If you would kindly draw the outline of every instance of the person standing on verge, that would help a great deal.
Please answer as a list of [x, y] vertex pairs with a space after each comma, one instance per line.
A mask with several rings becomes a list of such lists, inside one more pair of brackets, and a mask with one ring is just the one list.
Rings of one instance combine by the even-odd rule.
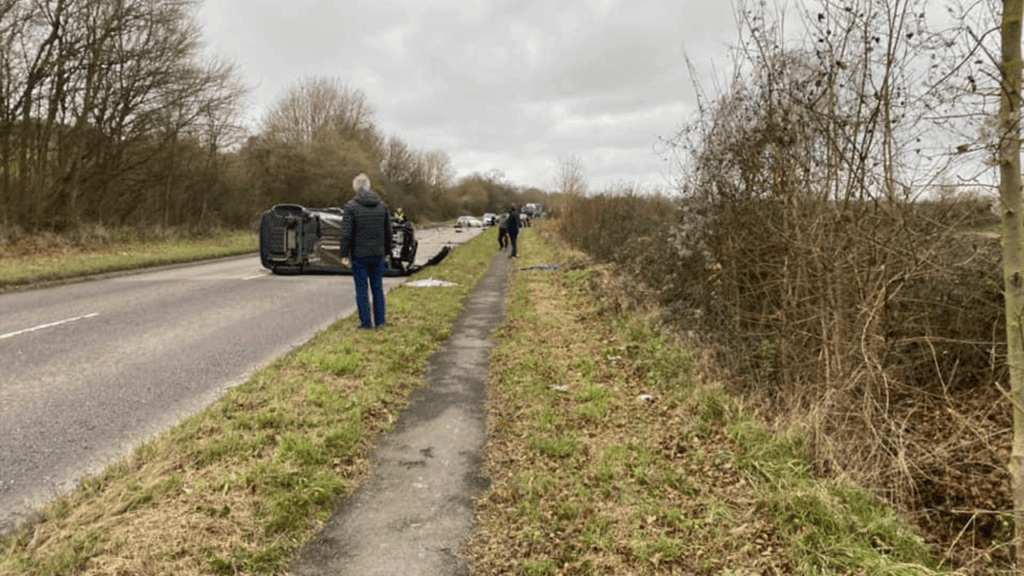
[[[352, 181], [356, 195], [344, 207], [344, 216], [341, 229], [341, 255], [351, 259], [357, 306], [362, 329], [381, 328], [386, 322], [386, 305], [383, 288], [383, 276], [386, 256], [392, 252], [392, 231], [389, 210], [377, 193], [372, 190], [369, 178], [364, 174], [360, 174]], [[368, 295], [368, 283], [373, 302], [372, 315]]]
[[508, 234], [511, 247], [511, 251], [510, 258], [518, 258], [517, 239], [520, 227], [520, 217], [519, 212], [514, 205], [510, 207], [507, 220]]

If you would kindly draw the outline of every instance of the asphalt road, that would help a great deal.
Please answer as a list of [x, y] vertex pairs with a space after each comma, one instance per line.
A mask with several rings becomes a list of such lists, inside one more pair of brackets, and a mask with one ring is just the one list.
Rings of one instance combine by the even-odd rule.
[[[351, 277], [332, 275], [274, 276], [261, 267], [256, 255], [134, 274], [0, 296], [0, 531], [7, 530], [39, 504], [72, 488], [83, 475], [94, 473], [127, 454], [142, 441], [209, 405], [231, 387], [245, 381], [255, 370], [310, 339], [316, 333], [355, 311]], [[479, 230], [457, 233], [449, 229], [417, 231], [420, 244], [417, 261], [425, 261], [446, 244], [458, 245], [474, 237]], [[385, 279], [386, 290], [405, 281], [405, 277]]]

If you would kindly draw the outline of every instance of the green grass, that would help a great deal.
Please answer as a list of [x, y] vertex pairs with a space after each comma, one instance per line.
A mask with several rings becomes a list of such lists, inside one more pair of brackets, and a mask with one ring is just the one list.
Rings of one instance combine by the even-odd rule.
[[32, 525], [0, 541], [0, 574], [35, 576], [124, 573], [177, 574], [270, 574], [283, 572], [293, 556], [326, 520], [338, 499], [354, 490], [365, 474], [373, 435], [391, 428], [411, 391], [422, 384], [426, 360], [443, 344], [462, 309], [462, 302], [486, 270], [494, 251], [492, 236], [464, 244], [431, 272], [432, 277], [456, 284], [443, 289], [396, 288], [389, 293], [389, 330], [367, 332], [358, 329], [358, 318], [344, 318], [299, 349], [255, 373], [249, 381], [234, 388], [207, 409], [141, 445], [131, 455], [97, 475], [85, 479], [77, 490], [47, 506]]
[[[718, 383], [701, 381], [692, 352], [645, 316], [619, 310], [598, 292], [607, 271], [593, 265], [570, 271], [528, 272], [523, 267], [580, 258], [532, 229], [521, 237], [522, 254], [508, 291], [505, 324], [496, 332], [488, 397], [489, 440], [486, 469], [492, 488], [478, 501], [476, 529], [467, 551], [475, 560], [474, 574], [806, 574], [929, 575], [941, 572], [926, 545], [870, 493], [837, 480], [814, 477], [803, 437], [777, 434], [745, 410]], [[449, 289], [397, 288], [388, 295], [390, 331], [360, 332], [355, 317], [343, 320], [233, 389], [203, 412], [143, 444], [129, 456], [45, 508], [36, 524], [0, 541], [0, 574], [38, 576], [90, 574], [271, 574], [284, 572], [293, 556], [330, 515], [335, 501], [354, 490], [366, 475], [372, 435], [392, 427], [412, 390], [421, 385], [424, 363], [449, 334], [467, 296], [493, 256], [493, 231], [455, 250], [430, 276], [457, 284]]]
[[0, 291], [104, 273], [250, 253], [258, 251], [258, 236], [253, 232], [230, 231], [199, 239], [178, 238], [137, 240], [133, 238], [108, 240], [89, 246], [74, 244], [55, 239], [51, 245], [42, 247], [14, 245], [4, 247], [0, 265]]
[[821, 574], [937, 574], [939, 564], [926, 545], [881, 502], [865, 491], [833, 479], [814, 478], [804, 440], [797, 436], [778, 436], [742, 408], [718, 383], [701, 381], [691, 350], [650, 320], [652, 315], [620, 311], [600, 290], [609, 271], [593, 265], [556, 274], [522, 271], [533, 264], [582, 260], [552, 238], [533, 234], [523, 242], [523, 257], [508, 294], [506, 321], [496, 336], [488, 419], [492, 431], [488, 455], [491, 488], [478, 505], [478, 527], [468, 550], [477, 562], [474, 574]]

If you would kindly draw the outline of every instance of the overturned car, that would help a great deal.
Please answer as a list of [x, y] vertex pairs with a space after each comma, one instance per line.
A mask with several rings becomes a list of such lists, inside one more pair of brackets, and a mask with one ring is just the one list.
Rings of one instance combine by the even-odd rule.
[[[280, 204], [261, 214], [259, 239], [261, 264], [276, 274], [295, 274], [305, 272], [338, 273], [351, 274], [350, 260], [341, 257], [341, 226], [345, 217], [343, 209], [337, 207], [313, 208], [290, 204]], [[385, 258], [387, 276], [402, 276], [409, 275], [422, 267], [414, 264], [418, 246], [412, 224], [407, 221], [392, 218], [392, 253]]]

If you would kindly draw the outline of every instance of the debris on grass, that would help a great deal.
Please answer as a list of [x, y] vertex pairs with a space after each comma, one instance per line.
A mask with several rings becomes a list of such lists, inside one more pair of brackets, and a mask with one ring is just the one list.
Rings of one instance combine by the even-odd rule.
[[415, 280], [404, 283], [407, 286], [416, 288], [439, 287], [447, 287], [456, 286], [455, 283], [450, 282], [433, 278], [426, 278], [428, 279]]

